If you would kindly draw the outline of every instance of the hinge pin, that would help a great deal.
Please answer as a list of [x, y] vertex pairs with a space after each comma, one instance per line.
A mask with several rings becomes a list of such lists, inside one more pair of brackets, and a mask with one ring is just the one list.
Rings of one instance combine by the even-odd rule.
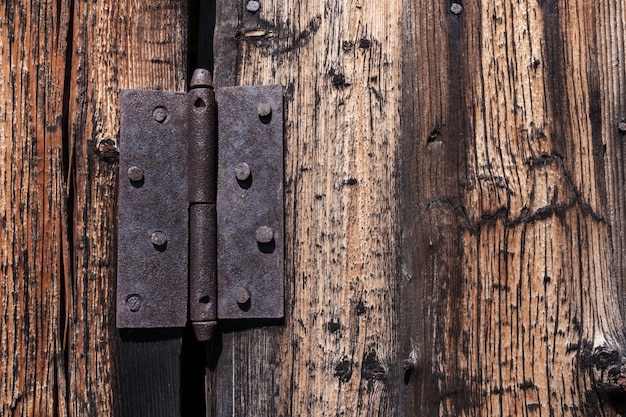
[[190, 90], [197, 88], [213, 88], [212, 76], [210, 72], [206, 69], [199, 68], [194, 70], [189, 86]]

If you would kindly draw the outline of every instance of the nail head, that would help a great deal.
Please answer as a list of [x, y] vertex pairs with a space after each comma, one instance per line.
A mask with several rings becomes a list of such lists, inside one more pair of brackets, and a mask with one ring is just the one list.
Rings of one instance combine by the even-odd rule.
[[248, 1], [246, 8], [248, 11], [252, 12], [256, 12], [260, 9], [260, 5], [259, 1], [251, 0], [252, 1]]
[[271, 107], [268, 103], [263, 103], [258, 106], [258, 113], [260, 117], [266, 117], [270, 115], [272, 110]]
[[127, 297], [126, 301], [128, 309], [132, 312], [136, 312], [141, 308], [142, 302], [142, 298], [137, 294], [132, 294]]
[[162, 123], [166, 120], [167, 116], [167, 112], [165, 108], [163, 107], [157, 107], [153, 110], [153, 114], [154, 120], [158, 122], [158, 123]]
[[245, 181], [250, 178], [250, 173], [251, 173], [249, 165], [245, 162], [239, 162], [235, 167], [235, 172], [236, 178], [240, 181]]
[[138, 182], [144, 179], [144, 173], [143, 171], [140, 167], [136, 166], [130, 166], [132, 167], [128, 168], [127, 174], [130, 181], [134, 182]]
[[457, 3], [452, 3], [450, 9], [453, 14], [458, 15], [463, 11], [463, 7], [461, 4]]
[[152, 233], [151, 238], [151, 242], [156, 246], [162, 246], [166, 244], [167, 242], [167, 237], [164, 232], [160, 231], [156, 231]]
[[618, 128], [621, 133], [626, 133], [626, 121], [623, 121], [618, 124]]
[[245, 304], [249, 302], [250, 300], [250, 294], [248, 290], [246, 288], [242, 287], [238, 287], [236, 290], [235, 294], [236, 300], [238, 304]]
[[261, 226], [256, 230], [256, 234], [255, 234], [257, 242], [262, 243], [269, 243], [274, 239], [274, 235], [273, 231], [270, 227], [266, 226]]
[[403, 360], [402, 363], [402, 368], [406, 371], [414, 371], [419, 369], [419, 366], [416, 353], [412, 351], [409, 356], [409, 357]]
[[402, 362], [402, 366], [404, 370], [411, 370], [415, 367], [413, 363], [414, 362], [409, 359], [404, 359]]

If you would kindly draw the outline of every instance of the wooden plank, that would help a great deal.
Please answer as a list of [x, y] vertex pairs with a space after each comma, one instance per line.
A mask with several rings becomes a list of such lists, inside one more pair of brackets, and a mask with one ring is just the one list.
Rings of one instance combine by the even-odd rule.
[[64, 256], [67, 252], [64, 214], [66, 174], [64, 167], [63, 105], [64, 101], [64, 79], [66, 64], [66, 42], [70, 17], [69, 1], [32, 2], [12, 1], [0, 4], [0, 91], [0, 266], [2, 283], [0, 293], [0, 416], [56, 415], [57, 409], [63, 405], [62, 383], [64, 330], [63, 302], [65, 278], [71, 268]]
[[[119, 132], [119, 89], [124, 88], [140, 88], [184, 91], [187, 66], [186, 44], [187, 32], [187, 5], [183, 2], [164, 0], [147, 2], [133, 0], [122, 2], [101, 2], [96, 4], [86, 1], [74, 2], [71, 68], [69, 91], [68, 126], [70, 169], [72, 233], [74, 275], [67, 301], [69, 318], [68, 362], [70, 415], [111, 415], [120, 400], [116, 390], [116, 377], [125, 378], [134, 371], [138, 378], [152, 371], [139, 367], [129, 370], [123, 358], [135, 361], [141, 356], [146, 367], [151, 363], [163, 371], [163, 375], [180, 375], [180, 356], [182, 337], [174, 335], [150, 335], [159, 339], [151, 360], [149, 349], [143, 349], [138, 356], [134, 356], [137, 340], [123, 340], [115, 347], [115, 247], [118, 148]], [[132, 400], [141, 405], [143, 401], [154, 397], [157, 390], [165, 396], [169, 384], [177, 384], [176, 380], [153, 379], [151, 384], [136, 387]], [[179, 409], [178, 398], [166, 397], [174, 404], [161, 410]], [[115, 370], [116, 355], [120, 357], [122, 369]], [[171, 358], [155, 364], [156, 358]], [[144, 409], [150, 409], [150, 405], [143, 404]]]
[[[516, 2], [502, 0], [466, 3], [458, 15], [442, 5], [414, 5], [405, 9], [404, 26], [403, 116], [401, 194], [403, 205], [403, 270], [406, 274], [402, 287], [403, 349], [416, 349], [420, 371], [413, 375], [403, 395], [415, 415], [497, 416], [510, 415], [607, 415], [623, 409], [623, 389], [615, 382], [622, 377], [623, 324], [619, 314], [611, 240], [616, 244], [623, 240], [612, 231], [623, 229], [623, 200], [616, 191], [623, 161], [618, 161], [622, 147], [615, 130], [616, 120], [624, 117], [623, 84], [625, 73], [613, 67], [624, 29], [622, 23], [610, 24], [624, 17], [623, 4], [615, 1], [589, 2]], [[436, 51], [446, 51], [435, 60], [430, 59]], [[412, 317], [424, 318], [423, 323], [410, 322]], [[607, 183], [613, 187], [607, 199]]]
[[288, 2], [264, 0], [257, 14], [245, 10], [245, 2], [219, 2], [216, 35], [215, 79], [217, 86], [280, 83], [285, 86], [286, 306], [285, 324], [252, 329], [226, 328], [217, 373], [217, 416], [269, 415], [284, 416], [311, 415], [392, 415], [399, 408], [395, 401], [397, 381], [402, 381], [400, 360], [394, 352], [397, 338], [396, 289], [397, 253], [396, 162], [399, 126], [400, 68], [400, 2]]
[[[402, 247], [401, 307], [400, 314], [402, 330], [400, 348], [408, 359], [412, 353], [417, 361], [417, 369], [407, 369], [401, 397], [407, 409], [415, 415], [439, 416], [441, 396], [458, 397], [452, 389], [442, 393], [438, 379], [443, 377], [439, 362], [455, 353], [457, 347], [452, 347], [450, 353], [441, 333], [449, 326], [458, 331], [459, 316], [467, 313], [460, 309], [448, 308], [448, 299], [458, 299], [462, 294], [463, 288], [460, 282], [462, 276], [461, 259], [463, 248], [457, 230], [465, 219], [461, 204], [462, 190], [459, 183], [466, 171], [466, 146], [463, 138], [465, 121], [456, 107], [465, 101], [465, 90], [459, 68], [467, 44], [461, 33], [465, 20], [451, 14], [446, 3], [430, 2], [422, 4], [406, 4], [403, 17], [402, 132], [400, 148], [401, 167], [400, 184]], [[442, 323], [447, 314], [451, 315], [449, 322]], [[468, 399], [459, 395], [457, 401], [462, 402]]]
[[626, 181], [626, 151], [625, 132], [621, 132], [617, 127], [621, 121], [626, 123], [626, 60], [622, 58], [626, 50], [626, 5], [620, 0], [602, 2], [587, 13], [592, 15], [590, 34], [593, 38], [593, 75], [596, 91], [600, 92], [597, 102], [596, 115], [602, 115], [600, 121], [596, 123], [598, 130], [595, 134], [602, 138], [602, 145], [605, 150], [605, 161], [607, 200], [607, 215], [610, 219], [610, 233], [614, 256], [612, 263], [617, 281], [618, 295], [622, 316], [626, 317], [626, 196], [623, 190], [623, 185]]
[[[516, 2], [503, 0], [460, 5], [408, 2], [307, 4], [263, 2], [258, 15], [231, 5], [221, 5], [216, 36], [222, 43], [215, 58], [217, 85], [281, 82], [286, 86], [287, 312], [284, 327], [227, 331], [218, 369], [218, 415], [380, 414], [385, 415], [591, 415], [623, 410], [621, 401], [606, 396], [607, 391], [620, 392], [623, 335], [617, 295], [623, 293], [621, 275], [623, 200], [619, 192], [623, 172], [622, 145], [616, 127], [624, 112], [622, 60], [624, 5], [613, 0], [596, 3]], [[414, 355], [417, 365], [410, 373], [399, 371], [401, 361]], [[394, 179], [398, 167], [401, 171], [399, 189]]]
[[180, 359], [181, 351], [182, 329], [172, 329], [168, 331], [148, 329], [129, 329], [120, 331], [120, 339], [116, 350], [118, 367], [119, 393], [113, 397], [113, 408], [118, 416], [174, 416], [181, 415], [181, 364]]
[[[0, 28], [0, 72], [5, 82], [0, 85], [0, 103], [3, 121], [0, 125], [0, 193], [1, 241], [0, 260], [3, 276], [0, 298], [3, 323], [0, 327], [0, 376], [2, 415], [111, 415], [120, 396], [116, 392], [115, 355], [115, 232], [119, 99], [119, 88], [158, 88], [183, 91], [187, 65], [185, 49], [187, 31], [187, 9], [184, 3], [162, 0], [148, 4], [138, 1], [93, 3], [84, 1], [2, 2]], [[161, 364], [179, 374], [178, 362]], [[181, 338], [177, 337], [173, 353], [179, 356]]]

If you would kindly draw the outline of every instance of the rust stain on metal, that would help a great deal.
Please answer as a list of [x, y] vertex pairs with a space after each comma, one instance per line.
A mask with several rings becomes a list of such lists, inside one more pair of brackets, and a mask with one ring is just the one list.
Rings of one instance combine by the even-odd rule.
[[122, 177], [119, 184], [118, 233], [117, 327], [183, 327], [187, 321], [188, 263], [187, 145], [186, 140], [188, 117], [188, 100], [185, 94], [149, 90], [143, 91], [123, 90], [121, 101], [120, 171], [129, 173], [127, 178]]
[[[283, 107], [281, 86], [256, 86], [252, 87], [228, 87], [217, 90], [219, 142], [218, 147], [218, 188], [217, 195], [218, 239], [218, 315], [219, 319], [283, 318], [284, 302], [283, 286], [284, 240], [283, 209]], [[252, 174], [245, 184], [238, 179], [238, 164], [244, 160]]]

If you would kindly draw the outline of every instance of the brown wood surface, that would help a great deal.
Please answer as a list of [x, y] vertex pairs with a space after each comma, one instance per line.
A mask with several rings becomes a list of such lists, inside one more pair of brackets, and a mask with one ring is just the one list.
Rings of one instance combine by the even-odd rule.
[[[624, 414], [623, 325], [619, 312], [625, 298], [624, 137], [616, 125], [626, 119], [625, 8], [621, 0], [530, 1], [482, 0], [465, 4], [459, 14], [452, 14], [449, 1], [413, 2], [407, 0], [298, 2], [263, 0], [258, 14], [247, 12], [244, 2], [219, 2], [215, 55], [216, 86], [279, 83], [285, 85], [286, 316], [283, 324], [262, 327], [222, 325], [221, 354], [207, 391], [218, 416], [280, 416], [319, 415], [366, 416], [590, 416]], [[120, 88], [155, 88], [184, 91], [187, 72], [188, 5], [172, 0], [112, 2], [63, 1], [21, 2], [2, 2], [0, 18], [0, 261], [3, 277], [0, 293], [0, 415], [115, 415], [121, 405], [115, 361], [121, 350], [114, 327], [116, 204]]]
[[0, 219], [0, 261], [3, 277], [0, 293], [0, 399], [2, 416], [79, 416], [112, 415], [118, 396], [115, 391], [115, 260], [117, 173], [120, 88], [156, 88], [184, 91], [186, 71], [187, 8], [184, 2], [165, 0], [147, 1], [93, 2], [82, 1], [2, 2], [0, 18], [0, 112], [2, 119], [0, 126]]
[[59, 379], [63, 379], [63, 350], [65, 313], [61, 302], [67, 270], [66, 220], [64, 215], [66, 178], [63, 167], [64, 144], [63, 125], [64, 82], [66, 59], [66, 42], [71, 9], [64, 2], [36, 5], [18, 2], [3, 2], [0, 6], [0, 116], [0, 220], [0, 262], [2, 273], [2, 284], [0, 291], [0, 389], [1, 415], [54, 415], [57, 401], [64, 401], [64, 395], [59, 390]]
[[[279, 82], [285, 86], [287, 309], [285, 326], [226, 331], [218, 372], [218, 415], [420, 415], [435, 416], [611, 415], [622, 408], [621, 372], [623, 336], [618, 300], [624, 297], [623, 283], [622, 142], [616, 126], [624, 117], [624, 6], [620, 1], [514, 2], [507, 0], [470, 2], [453, 14], [451, 2], [363, 1], [285, 2], [267, 0], [256, 15], [237, 4], [222, 5], [218, 16], [216, 66], [217, 85]], [[403, 367], [412, 356], [417, 368], [405, 372]]]
[[403, 373], [397, 351], [398, 325], [398, 229], [397, 188], [401, 84], [401, 2], [287, 2], [263, 0], [259, 13], [251, 14], [240, 4], [221, 2], [217, 19], [215, 69], [216, 86], [281, 83], [285, 88], [285, 155], [286, 317], [284, 326], [226, 331], [221, 358], [218, 367], [217, 415], [255, 416], [343, 415], [364, 416], [395, 415], [399, 410], [398, 389]]
[[622, 374], [623, 326], [619, 313], [617, 288], [623, 299], [623, 201], [618, 190], [623, 187], [622, 137], [616, 127], [625, 114], [624, 27], [625, 14], [623, 1], [584, 2], [530, 1], [500, 1], [467, 2], [459, 15], [452, 15], [447, 4], [410, 5], [404, 19], [401, 199], [403, 203], [402, 278], [402, 347], [417, 350], [421, 371], [402, 394], [415, 415], [468, 416], [577, 416], [616, 415], [610, 403], [624, 413]]

